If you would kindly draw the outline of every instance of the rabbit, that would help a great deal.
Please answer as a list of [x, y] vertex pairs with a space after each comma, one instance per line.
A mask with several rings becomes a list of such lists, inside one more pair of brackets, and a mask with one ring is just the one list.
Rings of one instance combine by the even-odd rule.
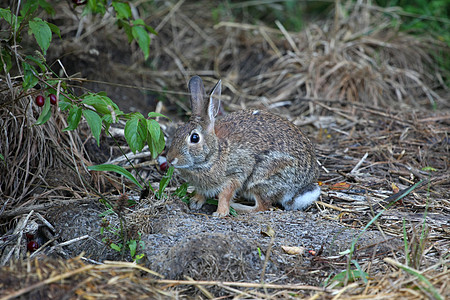
[[[267, 210], [274, 204], [279, 203], [287, 210], [300, 210], [306, 208], [320, 196], [320, 186], [316, 183], [319, 173], [318, 165], [313, 147], [309, 139], [301, 132], [299, 128], [284, 118], [262, 110], [244, 110], [231, 113], [215, 119], [220, 106], [221, 80], [216, 84], [208, 99], [204, 97], [204, 86], [200, 76], [193, 76], [188, 83], [192, 113], [188, 123], [178, 127], [166, 156], [169, 163], [178, 170], [181, 176], [195, 188], [197, 194], [190, 199], [190, 209], [195, 210], [200, 209], [208, 197], [218, 196], [218, 207], [213, 216], [221, 217], [228, 216], [230, 205], [239, 213], [247, 213]], [[232, 202], [236, 194], [255, 202], [254, 207]]]

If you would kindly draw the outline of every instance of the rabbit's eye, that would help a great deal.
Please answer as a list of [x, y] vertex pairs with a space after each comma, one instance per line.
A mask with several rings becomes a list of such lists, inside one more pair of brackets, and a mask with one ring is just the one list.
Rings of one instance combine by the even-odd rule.
[[195, 133], [192, 133], [190, 137], [190, 142], [193, 143], [198, 143], [200, 141], [200, 137], [199, 134]]

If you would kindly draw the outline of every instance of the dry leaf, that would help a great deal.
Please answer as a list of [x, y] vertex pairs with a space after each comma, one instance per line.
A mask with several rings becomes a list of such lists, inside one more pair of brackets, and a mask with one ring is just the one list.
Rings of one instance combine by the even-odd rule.
[[334, 184], [333, 184], [331, 188], [333, 190], [339, 190], [348, 189], [352, 186], [351, 185], [345, 182], [339, 182]]
[[391, 183], [391, 187], [393, 191], [393, 193], [398, 193], [399, 192], [399, 188], [397, 187], [395, 183]]
[[274, 237], [275, 233], [275, 232], [268, 224], [265, 230], [261, 230], [261, 233], [265, 235], [270, 237]]
[[305, 248], [303, 247], [295, 247], [285, 246], [281, 246], [281, 247], [287, 254], [294, 255], [301, 255], [305, 252]]

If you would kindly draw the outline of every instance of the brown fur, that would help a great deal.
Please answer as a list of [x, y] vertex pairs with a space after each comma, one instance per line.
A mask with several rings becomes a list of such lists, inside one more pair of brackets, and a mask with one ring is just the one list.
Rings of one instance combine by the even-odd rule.
[[[193, 77], [190, 82], [191, 100], [193, 115], [188, 123], [178, 129], [167, 155], [168, 161], [178, 168], [182, 176], [195, 187], [198, 195], [191, 200], [191, 208], [198, 209], [203, 205], [205, 198], [219, 195], [219, 204], [215, 216], [224, 216], [228, 214], [230, 203], [237, 211], [248, 212], [265, 210], [273, 204], [291, 200], [286, 198], [290, 195], [294, 198], [303, 190], [313, 186], [318, 176], [318, 167], [312, 146], [309, 140], [296, 126], [284, 119], [268, 112], [247, 110], [235, 112], [216, 120], [210, 113], [217, 105], [211, 96], [209, 104], [199, 92], [204, 89], [199, 77]], [[255, 207], [233, 204], [232, 200], [237, 193], [255, 201]], [[190, 137], [194, 132], [200, 136], [199, 143], [190, 143]]]

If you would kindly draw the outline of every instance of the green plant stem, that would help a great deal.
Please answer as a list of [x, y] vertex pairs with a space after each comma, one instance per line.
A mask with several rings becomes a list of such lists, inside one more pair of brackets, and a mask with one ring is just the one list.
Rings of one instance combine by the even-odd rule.
[[410, 254], [408, 248], [407, 234], [406, 229], [406, 222], [404, 217], [403, 219], [403, 238], [404, 242], [405, 256], [406, 265], [410, 266]]

